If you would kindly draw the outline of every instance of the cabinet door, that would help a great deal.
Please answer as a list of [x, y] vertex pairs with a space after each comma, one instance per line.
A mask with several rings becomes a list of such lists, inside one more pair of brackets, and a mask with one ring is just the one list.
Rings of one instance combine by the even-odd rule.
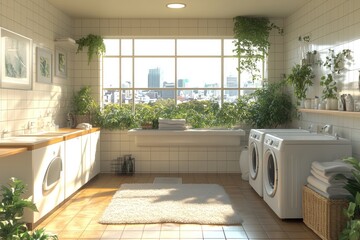
[[87, 183], [90, 179], [91, 160], [91, 151], [90, 134], [86, 134], [86, 135], [81, 136], [81, 150], [82, 156], [83, 174], [82, 176], [83, 184]]
[[91, 146], [91, 158], [90, 163], [91, 161], [90, 175], [90, 179], [94, 177], [98, 174], [100, 173], [100, 131], [98, 131], [90, 134]]
[[81, 136], [71, 139], [65, 141], [65, 198], [67, 198], [77, 190], [83, 185], [83, 177], [84, 167], [82, 163], [82, 153]]

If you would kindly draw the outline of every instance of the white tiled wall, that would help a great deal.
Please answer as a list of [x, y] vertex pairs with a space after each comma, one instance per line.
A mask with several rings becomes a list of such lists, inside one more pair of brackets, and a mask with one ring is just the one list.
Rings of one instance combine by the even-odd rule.
[[[101, 135], [101, 172], [110, 172], [114, 170], [112, 167], [115, 159], [126, 154], [132, 154], [136, 160], [136, 172], [171, 173], [187, 173], [196, 172], [227, 173], [240, 171], [239, 162], [239, 158], [242, 147], [175, 147], [171, 146], [157, 147], [140, 147], [136, 146], [134, 136], [128, 136], [127, 131], [106, 131], [102, 130]], [[242, 142], [246, 138], [241, 138]]]
[[[338, 52], [344, 49], [350, 49], [352, 52], [353, 61], [347, 68], [341, 78], [336, 79], [340, 94], [349, 93], [353, 95], [355, 99], [359, 99], [360, 92], [358, 83], [359, 79], [360, 61], [360, 1], [356, 0], [313, 0], [311, 1], [285, 20], [285, 66], [288, 73], [293, 65], [300, 62], [299, 45], [298, 36], [304, 36], [309, 35], [311, 38], [310, 44], [312, 44], [314, 50], [318, 50], [322, 59], [324, 59], [329, 49], [333, 49]], [[306, 128], [312, 125], [314, 129], [325, 124], [332, 124], [335, 132], [352, 141], [353, 149], [353, 155], [360, 158], [360, 113], [354, 117], [326, 115], [314, 113], [302, 113], [300, 117], [299, 121], [294, 121], [294, 126], [301, 126]], [[320, 77], [326, 73], [324, 67], [314, 66], [314, 71], [316, 75], [314, 86], [308, 93], [308, 97], [321, 96]]]
[[29, 121], [39, 122], [40, 117], [49, 116], [44, 119], [54, 119], [56, 124], [64, 126], [66, 122], [65, 115], [66, 115], [69, 99], [72, 95], [72, 66], [71, 62], [72, 58], [72, 54], [68, 55], [69, 64], [68, 65], [68, 79], [59, 78], [54, 76], [53, 80], [53, 84], [36, 83], [36, 70], [35, 66], [36, 47], [40, 46], [48, 49], [54, 52], [55, 47], [54, 43], [54, 39], [62, 37], [72, 37], [72, 32], [73, 20], [52, 6], [45, 0], [0, 0], [0, 27], [10, 30], [33, 40], [32, 57], [33, 61], [32, 68], [32, 77], [33, 85], [32, 90], [0, 89], [0, 131], [7, 129], [13, 133], [26, 127]]

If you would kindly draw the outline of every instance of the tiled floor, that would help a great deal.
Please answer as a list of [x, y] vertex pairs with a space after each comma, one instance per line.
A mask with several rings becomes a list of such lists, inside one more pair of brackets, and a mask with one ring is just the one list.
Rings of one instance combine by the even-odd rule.
[[[195, 240], [204, 239], [214, 240], [221, 239], [320, 239], [299, 220], [289, 221], [283, 221], [279, 219], [255, 192], [251, 188], [248, 182], [242, 181], [239, 174], [190, 174], [158, 175], [140, 174], [133, 176], [119, 176], [108, 174], [101, 174], [90, 182], [69, 200], [42, 222], [38, 227], [43, 227], [47, 230], [58, 234], [59, 239], [144, 239], [148, 240], [163, 239], [191, 239]], [[110, 201], [112, 196], [122, 183], [152, 183], [154, 178], [159, 176], [182, 177], [183, 183], [215, 183], [224, 186], [231, 199], [235, 209], [239, 211], [244, 221], [241, 226], [223, 226], [167, 223], [163, 224], [112, 225], [102, 225], [97, 222]]]

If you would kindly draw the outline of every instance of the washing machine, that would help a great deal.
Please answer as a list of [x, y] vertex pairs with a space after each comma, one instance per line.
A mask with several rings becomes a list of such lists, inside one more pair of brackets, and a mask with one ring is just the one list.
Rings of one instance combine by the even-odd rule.
[[311, 165], [312, 161], [330, 161], [347, 157], [352, 156], [352, 148], [349, 140], [328, 135], [321, 135], [317, 134], [309, 135], [294, 135], [266, 134], [264, 139], [263, 158], [263, 178], [264, 194], [263, 199], [279, 218], [284, 219], [297, 219], [302, 218], [302, 187], [306, 184], [306, 180], [310, 173]]
[[257, 192], [259, 196], [263, 197], [263, 180], [262, 171], [263, 162], [262, 158], [263, 148], [263, 141], [266, 133], [275, 133], [298, 134], [309, 134], [310, 132], [306, 130], [300, 129], [251, 129], [250, 131], [248, 145], [248, 149], [249, 171], [249, 183], [253, 189]]

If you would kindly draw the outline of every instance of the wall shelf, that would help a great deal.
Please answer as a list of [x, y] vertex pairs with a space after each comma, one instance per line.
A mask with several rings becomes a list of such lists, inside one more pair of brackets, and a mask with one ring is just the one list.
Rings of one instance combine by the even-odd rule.
[[311, 113], [327, 115], [338, 116], [355, 117], [359, 117], [360, 119], [360, 112], [352, 112], [344, 111], [330, 110], [326, 110], [308, 109], [298, 109], [299, 112], [306, 113]]
[[55, 39], [55, 45], [61, 48], [63, 48], [69, 50], [73, 50], [77, 49], [77, 45], [75, 40], [71, 38], [57, 38], [59, 39]]
[[151, 130], [133, 129], [128, 131], [129, 136], [135, 136], [135, 141], [137, 146], [240, 146], [240, 142], [241, 136], [245, 136], [245, 131], [241, 129], [232, 130], [232, 129], [221, 130], [203, 129], [175, 130]]

